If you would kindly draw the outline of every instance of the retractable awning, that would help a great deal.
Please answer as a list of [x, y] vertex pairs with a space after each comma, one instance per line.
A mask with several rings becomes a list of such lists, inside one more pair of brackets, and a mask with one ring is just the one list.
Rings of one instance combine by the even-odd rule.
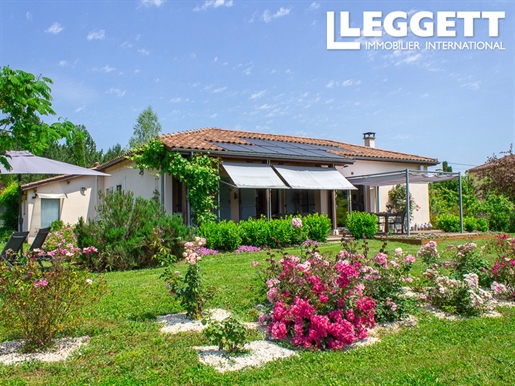
[[353, 190], [357, 189], [337, 170], [334, 168], [310, 167], [296, 166], [284, 166], [274, 165], [274, 168], [281, 176], [291, 188], [296, 189], [321, 190]]
[[279, 177], [269, 165], [265, 164], [235, 163], [223, 162], [222, 166], [226, 171], [236, 187], [241, 188], [249, 188], [262, 189], [266, 188], [275, 189], [288, 189], [288, 187], [283, 183]]
[[67, 198], [67, 195], [63, 193], [36, 193], [39, 198], [50, 199], [62, 199]]

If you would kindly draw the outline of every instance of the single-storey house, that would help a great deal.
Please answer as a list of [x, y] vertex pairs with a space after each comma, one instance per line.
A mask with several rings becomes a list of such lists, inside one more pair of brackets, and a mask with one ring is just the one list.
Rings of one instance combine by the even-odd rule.
[[[332, 140], [212, 128], [205, 128], [160, 135], [160, 139], [169, 151], [178, 152], [186, 157], [200, 152], [221, 159], [219, 172], [221, 179], [218, 200], [218, 218], [237, 221], [264, 216], [271, 218], [292, 214], [324, 213], [330, 217], [335, 229], [342, 224], [344, 214], [349, 210], [376, 212], [385, 211], [391, 186], [354, 185], [348, 181], [358, 176], [402, 170], [413, 170], [422, 171], [438, 164], [438, 159], [375, 148], [375, 133], [364, 133], [364, 144], [356, 145]], [[110, 175], [98, 177], [84, 176], [59, 176], [23, 185], [23, 206], [24, 228], [32, 232], [58, 219], [66, 223], [76, 223], [79, 217], [95, 218], [100, 198], [98, 193], [116, 190], [133, 191], [135, 195], [147, 198], [158, 197], [167, 213], [183, 215], [186, 223], [190, 222], [190, 211], [186, 186], [170, 175], [158, 176], [156, 171], [131, 168], [135, 164], [124, 157], [119, 157], [94, 168]], [[421, 209], [413, 214], [412, 224], [429, 222], [429, 201], [427, 184], [410, 184], [410, 192]]]

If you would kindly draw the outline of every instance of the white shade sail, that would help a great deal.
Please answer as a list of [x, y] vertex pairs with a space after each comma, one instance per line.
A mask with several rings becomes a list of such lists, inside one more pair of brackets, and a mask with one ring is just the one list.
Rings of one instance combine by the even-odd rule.
[[274, 169], [278, 172], [290, 187], [294, 189], [323, 190], [357, 190], [339, 171], [334, 168], [313, 167], [295, 166], [284, 166], [274, 165]]
[[95, 170], [89, 169], [43, 157], [36, 156], [27, 151], [8, 151], [4, 153], [11, 168], [9, 171], [0, 163], [0, 174], [34, 174], [77, 175], [109, 176], [109, 174], [103, 173]]
[[241, 188], [250, 188], [261, 189], [265, 188], [278, 189], [288, 189], [288, 188], [270, 166], [266, 164], [258, 164], [236, 163], [224, 162], [222, 165], [230, 177], [236, 187]]
[[460, 173], [446, 172], [423, 171], [415, 170], [401, 170], [396, 171], [365, 175], [347, 177], [349, 181], [356, 185], [373, 186], [385, 186], [401, 184], [406, 184], [408, 177], [409, 183], [426, 183], [446, 181], [459, 178]]
[[22, 206], [21, 174], [44, 174], [67, 175], [109, 176], [109, 174], [103, 173], [93, 169], [89, 169], [43, 157], [36, 156], [28, 151], [7, 151], [3, 154], [9, 164], [10, 168], [6, 169], [4, 165], [0, 162], [0, 174], [17, 174], [19, 185], [18, 189], [19, 209], [18, 230], [21, 231], [23, 227]]

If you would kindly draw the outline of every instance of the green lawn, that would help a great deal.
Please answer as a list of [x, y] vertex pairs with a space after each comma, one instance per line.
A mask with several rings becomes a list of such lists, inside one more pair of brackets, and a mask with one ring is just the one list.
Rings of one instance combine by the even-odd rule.
[[[503, 318], [475, 318], [454, 322], [437, 319], [420, 311], [418, 326], [383, 336], [378, 344], [345, 352], [330, 352], [316, 353], [299, 351], [299, 356], [270, 363], [264, 367], [220, 374], [213, 369], [199, 363], [197, 355], [191, 346], [208, 344], [202, 333], [161, 334], [155, 320], [157, 316], [181, 311], [177, 302], [168, 294], [160, 277], [161, 268], [137, 271], [109, 273], [105, 275], [111, 291], [99, 303], [79, 331], [69, 332], [75, 336], [90, 335], [90, 342], [76, 354], [63, 363], [48, 363], [34, 362], [12, 366], [0, 366], [0, 385], [40, 384], [52, 385], [308, 385], [515, 385], [515, 309], [501, 308]], [[257, 317], [252, 286], [255, 276], [255, 268], [250, 265], [252, 261], [265, 262], [266, 252], [247, 254], [227, 254], [205, 257], [201, 264], [208, 284], [217, 287], [216, 295], [209, 306], [228, 309], [244, 320], [251, 321]], [[416, 253], [419, 247], [392, 243], [387, 246], [390, 252], [400, 246], [406, 252]], [[6, 326], [0, 326], [0, 341], [14, 339]], [[337, 243], [321, 247], [322, 251], [333, 254], [340, 249]], [[380, 247], [381, 243], [373, 240], [370, 244], [371, 251], [376, 252]], [[444, 245], [449, 243], [439, 243], [439, 250]]]

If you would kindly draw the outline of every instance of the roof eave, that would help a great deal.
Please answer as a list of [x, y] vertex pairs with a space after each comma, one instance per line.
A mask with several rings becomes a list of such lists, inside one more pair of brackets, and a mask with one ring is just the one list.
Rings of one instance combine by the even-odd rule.
[[412, 159], [404, 159], [388, 158], [380, 157], [358, 156], [354, 156], [352, 157], [354, 160], [377, 161], [391, 162], [406, 163], [413, 164], [413, 163], [433, 166], [437, 165], [440, 163], [437, 159], [431, 160], [433, 161], [428, 160]]

